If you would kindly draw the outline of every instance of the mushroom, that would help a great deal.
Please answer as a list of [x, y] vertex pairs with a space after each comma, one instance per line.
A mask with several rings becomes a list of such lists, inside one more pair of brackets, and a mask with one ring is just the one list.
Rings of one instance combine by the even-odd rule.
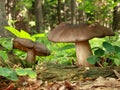
[[13, 48], [16, 49], [17, 49], [27, 52], [27, 59], [26, 59], [29, 63], [34, 64], [35, 62], [35, 57], [36, 55], [41, 56], [45, 56], [50, 55], [50, 51], [47, 49], [45, 45], [40, 43], [31, 41], [31, 40], [23, 38], [15, 38], [13, 41]]
[[59, 24], [57, 27], [50, 31], [48, 35], [48, 39], [53, 42], [66, 42], [75, 43], [76, 51], [77, 61], [77, 65], [80, 66], [85, 66], [83, 67], [89, 66], [93, 66], [87, 62], [87, 58], [92, 55], [92, 51], [88, 40], [89, 40], [95, 37], [99, 37], [99, 38], [107, 36], [112, 36], [114, 35], [113, 31], [106, 27], [99, 25], [95, 25], [81, 24], [79, 25], [71, 24], [63, 22], [64, 23]]

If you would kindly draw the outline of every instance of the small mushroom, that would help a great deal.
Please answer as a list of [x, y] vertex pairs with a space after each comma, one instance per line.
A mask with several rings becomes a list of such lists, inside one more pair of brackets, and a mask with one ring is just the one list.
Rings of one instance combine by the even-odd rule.
[[17, 49], [27, 52], [27, 59], [26, 59], [29, 63], [34, 64], [35, 62], [35, 57], [36, 55], [41, 56], [45, 56], [50, 55], [50, 52], [45, 45], [37, 42], [34, 42], [28, 39], [22, 38], [17, 38], [13, 40], [13, 48], [16, 49]]
[[48, 35], [48, 39], [53, 42], [66, 42], [75, 43], [76, 51], [77, 61], [77, 65], [80, 66], [93, 66], [87, 62], [87, 58], [92, 55], [92, 51], [88, 40], [89, 40], [95, 37], [99, 37], [99, 38], [107, 36], [112, 36], [115, 34], [110, 29], [100, 25], [95, 25], [81, 24], [79, 25], [71, 24], [63, 22], [64, 23], [59, 24], [57, 27], [50, 31]]

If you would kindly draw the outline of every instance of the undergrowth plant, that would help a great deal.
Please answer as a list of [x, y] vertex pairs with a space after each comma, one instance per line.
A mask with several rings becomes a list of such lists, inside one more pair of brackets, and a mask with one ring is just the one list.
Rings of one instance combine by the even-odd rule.
[[14, 68], [10, 66], [8, 54], [12, 49], [12, 44], [13, 46], [12, 41], [12, 39], [8, 38], [7, 38], [3, 37], [5, 38], [0, 38], [0, 76], [2, 76], [13, 81], [14, 81], [18, 80], [18, 76], [29, 76], [31, 78], [36, 78], [37, 74], [36, 76], [36, 72], [33, 71], [32, 68], [19, 68], [21, 67]]
[[7, 67], [1, 67], [0, 65], [0, 76], [2, 76], [13, 81], [17, 81], [18, 80], [18, 76], [27, 76], [27, 75], [31, 78], [36, 78], [36, 73], [30, 68], [20, 68], [14, 69]]
[[90, 56], [87, 60], [88, 62], [94, 65], [97, 63], [98, 65], [99, 63], [99, 65], [104, 67], [105, 66], [119, 66], [120, 64], [120, 46], [114, 45], [111, 44], [105, 41], [105, 42], [102, 43], [102, 47], [100, 48], [101, 47], [93, 48], [96, 50], [93, 50], [94, 55]]

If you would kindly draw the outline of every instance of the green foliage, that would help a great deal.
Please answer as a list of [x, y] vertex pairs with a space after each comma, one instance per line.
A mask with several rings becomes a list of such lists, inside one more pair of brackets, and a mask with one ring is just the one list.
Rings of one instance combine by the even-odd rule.
[[115, 50], [114, 46], [107, 42], [103, 42], [103, 46], [106, 50], [108, 53], [114, 53], [115, 51]]
[[104, 61], [101, 62], [103, 62], [102, 65], [104, 66], [105, 65], [109, 65], [110, 61], [112, 66], [113, 65], [119, 66], [120, 64], [120, 47], [115, 45], [113, 45], [107, 42], [103, 42], [102, 44], [102, 48], [98, 48], [95, 50], [94, 51], [94, 55], [92, 56], [87, 59], [89, 63], [93, 64], [100, 63], [101, 59], [100, 61], [100, 58], [104, 58]]
[[36, 78], [37, 75], [36, 74], [31, 68], [23, 68], [25, 69], [21, 68], [18, 68], [14, 71], [16, 71], [17, 75], [22, 76], [26, 76], [27, 75], [31, 78]]
[[[111, 10], [115, 7], [118, 2], [114, 2], [113, 0], [98, 0], [100, 1], [96, 0], [78, 0], [78, 1], [80, 4], [78, 8], [81, 10], [82, 10], [86, 13], [85, 14], [88, 18], [87, 22], [93, 23], [97, 21], [97, 20], [100, 21], [102, 20], [105, 24], [106, 23], [110, 24], [112, 21], [112, 15]], [[104, 20], [107, 19], [109, 20]], [[100, 23], [102, 24], [101, 21]], [[90, 17], [90, 21], [89, 19]]]
[[6, 67], [0, 67], [0, 76], [6, 77], [6, 78], [14, 81], [18, 80], [18, 78], [17, 74], [13, 69]]
[[8, 51], [12, 50], [13, 46], [12, 39], [4, 37], [2, 38], [0, 38], [0, 44], [3, 48], [4, 47], [5, 50]]
[[95, 11], [96, 7], [95, 9], [96, 6], [94, 4], [95, 0], [86, 0], [84, 1], [83, 1], [82, 5], [80, 5], [79, 9], [83, 10], [87, 13], [93, 13], [91, 12]]
[[30, 9], [32, 6], [32, 2], [35, 0], [19, 0], [17, 3], [16, 8], [17, 10], [25, 8]]
[[0, 51], [0, 56], [2, 59], [3, 60], [7, 60], [8, 59], [7, 52], [5, 51]]
[[25, 69], [21, 68], [18, 68], [14, 70], [15, 69], [10, 68], [10, 66], [8, 62], [8, 58], [9, 60], [8, 55], [7, 53], [12, 50], [13, 45], [12, 47], [13, 44], [12, 43], [12, 39], [6, 38], [0, 38], [0, 46], [1, 44], [0, 50], [1, 48], [0, 55], [0, 63], [5, 64], [3, 66], [5, 67], [1, 67], [0, 65], [0, 76], [2, 76], [13, 81], [14, 81], [18, 80], [18, 76], [26, 76], [27, 75], [31, 78], [35, 78], [37, 75], [36, 74], [32, 69], [28, 68], [23, 68]]
[[87, 60], [90, 64], [95, 65], [97, 61], [98, 62], [101, 60], [95, 55], [91, 56], [87, 59]]
[[51, 62], [61, 64], [67, 64], [71, 65], [72, 64], [72, 60], [75, 60], [76, 56], [75, 47], [73, 44], [65, 43], [52, 43], [48, 41], [45, 39], [40, 41], [45, 42], [44, 40], [46, 40], [47, 44], [46, 44], [50, 50], [51, 51], [51, 55], [50, 55], [46, 57], [42, 57], [36, 59], [40, 61], [38, 62]]
[[99, 48], [98, 49], [94, 51], [94, 54], [99, 57], [103, 55], [104, 55], [105, 51], [103, 49]]
[[15, 27], [6, 26], [5, 29], [9, 31], [17, 37], [21, 38], [25, 38], [35, 41], [35, 38], [34, 38], [28, 33], [23, 30], [20, 30], [20, 31], [14, 28]]
[[61, 50], [65, 50], [73, 48], [75, 48], [75, 45], [70, 44], [66, 45], [59, 49]]
[[37, 75], [36, 74], [32, 69], [28, 68], [22, 69], [24, 68], [19, 68], [15, 70], [11, 69], [13, 68], [4, 67], [0, 67], [0, 76], [2, 76], [13, 81], [17, 81], [18, 80], [18, 76], [27, 76], [27, 75], [31, 78], [36, 78]]

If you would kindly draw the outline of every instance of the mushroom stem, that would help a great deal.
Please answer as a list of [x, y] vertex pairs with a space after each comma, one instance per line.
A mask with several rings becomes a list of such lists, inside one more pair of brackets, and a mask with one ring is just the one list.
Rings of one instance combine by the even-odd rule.
[[35, 54], [33, 50], [28, 50], [27, 55], [27, 60], [26, 58], [27, 62], [29, 62], [30, 64], [34, 64], [35, 62]]
[[76, 42], [75, 45], [76, 49], [77, 63], [78, 66], [92, 66], [87, 62], [87, 58], [92, 55], [92, 51], [90, 45], [88, 41], [79, 41], [81, 42]]

